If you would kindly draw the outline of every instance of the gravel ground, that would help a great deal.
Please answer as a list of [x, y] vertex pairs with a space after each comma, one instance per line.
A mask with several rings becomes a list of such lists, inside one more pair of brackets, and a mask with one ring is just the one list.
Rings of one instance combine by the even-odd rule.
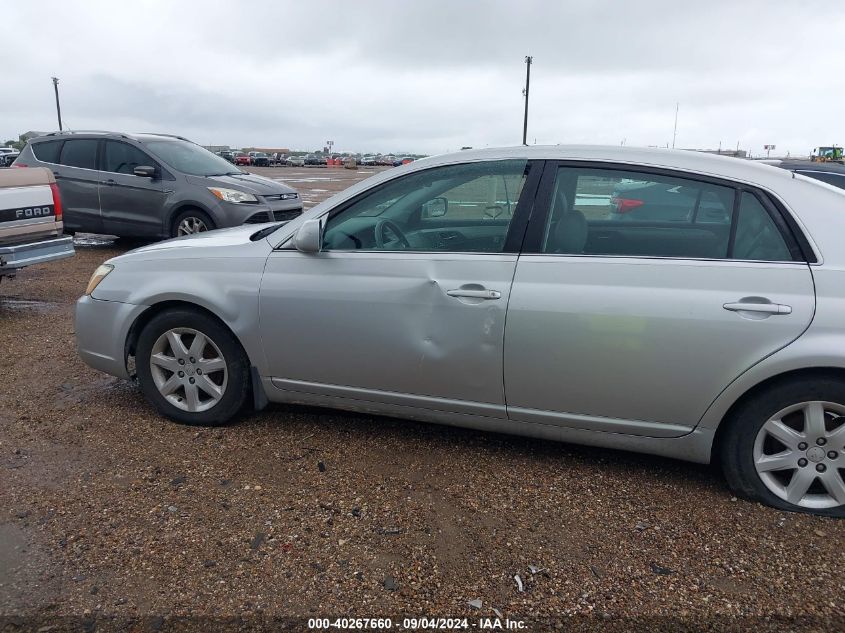
[[[568, 627], [616, 630], [633, 628], [771, 630], [843, 630], [845, 624], [844, 522], [786, 513], [733, 498], [714, 469], [665, 459], [312, 408], [273, 406], [226, 429], [200, 429], [174, 425], [155, 414], [133, 384], [92, 371], [76, 358], [72, 306], [97, 264], [129, 248], [122, 240], [81, 239], [74, 259], [28, 269], [0, 287], [0, 339], [3, 386], [0, 408], [0, 630], [37, 630], [42, 626], [145, 630], [241, 628], [283, 617], [392, 617], [396, 629], [403, 615], [471, 618], [503, 616], [527, 621], [526, 630], [548, 630], [558, 618]], [[256, 169], [292, 183], [310, 206], [373, 170]], [[295, 630], [307, 628], [304, 620], [286, 623]], [[520, 593], [513, 578], [518, 573], [525, 588]]]

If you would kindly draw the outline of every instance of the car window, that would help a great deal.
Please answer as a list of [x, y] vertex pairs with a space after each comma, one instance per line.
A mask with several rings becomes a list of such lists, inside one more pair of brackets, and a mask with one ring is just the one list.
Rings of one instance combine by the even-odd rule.
[[232, 166], [228, 161], [193, 143], [177, 139], [151, 140], [144, 143], [147, 148], [164, 162], [176, 170], [189, 175], [204, 176], [224, 175], [232, 172]]
[[404, 250], [458, 252], [502, 252], [506, 236], [524, 184], [527, 160], [507, 160], [474, 163], [441, 167], [412, 173], [389, 182], [361, 198], [329, 219], [324, 230], [324, 250]]
[[733, 188], [682, 178], [620, 170], [560, 167], [558, 171], [552, 196], [552, 207], [544, 231], [543, 252], [566, 254], [707, 258], [727, 258], [734, 197]]
[[103, 163], [105, 171], [114, 173], [133, 174], [135, 167], [142, 166], [155, 166], [154, 162], [147, 154], [135, 147], [123, 142], [107, 140], [105, 143], [105, 155]]
[[765, 208], [754, 194], [745, 191], [742, 195], [737, 224], [733, 255], [734, 259], [740, 259], [770, 261], [789, 261], [793, 259], [786, 243], [778, 228]]
[[91, 169], [96, 169], [96, 156], [97, 146], [99, 142], [97, 139], [71, 139], [65, 141], [62, 147], [59, 162], [63, 165]]
[[61, 145], [63, 141], [59, 140], [51, 141], [36, 143], [32, 144], [32, 152], [39, 161], [51, 163], [59, 163], [59, 154], [61, 149]]
[[[787, 241], [757, 196], [749, 192], [742, 192], [736, 220], [733, 213], [736, 190], [732, 187], [690, 179], [618, 170], [561, 167], [557, 173], [552, 196], [552, 207], [546, 222], [542, 252], [575, 255], [598, 255], [787, 261], [793, 260]], [[737, 221], [733, 247], [730, 252], [732, 226]]]

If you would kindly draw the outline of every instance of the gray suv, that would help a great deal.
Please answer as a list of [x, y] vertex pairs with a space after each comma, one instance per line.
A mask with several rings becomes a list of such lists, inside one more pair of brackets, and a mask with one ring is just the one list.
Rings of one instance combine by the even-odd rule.
[[293, 219], [302, 213], [302, 201], [295, 190], [279, 182], [242, 171], [219, 156], [184, 138], [159, 134], [128, 134], [105, 132], [56, 132], [30, 140], [13, 165], [17, 167], [46, 167], [53, 171], [60, 190], [64, 208], [64, 225], [67, 232], [89, 232], [131, 237], [167, 238], [220, 228]]

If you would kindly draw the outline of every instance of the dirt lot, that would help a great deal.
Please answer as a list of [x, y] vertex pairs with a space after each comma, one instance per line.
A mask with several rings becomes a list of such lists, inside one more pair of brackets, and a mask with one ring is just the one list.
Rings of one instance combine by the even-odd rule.
[[[74, 259], [25, 270], [17, 279], [0, 284], [0, 340], [3, 387], [0, 407], [0, 630], [28, 630], [57, 624], [98, 630], [133, 625], [135, 630], [169, 630], [179, 616], [184, 627], [209, 628], [241, 615], [240, 626], [284, 616], [391, 616], [397, 629], [402, 616], [494, 617], [494, 607], [507, 617], [530, 619], [529, 630], [547, 630], [555, 617], [580, 628], [705, 628], [784, 629], [789, 618], [804, 618], [804, 630], [841, 630], [845, 623], [845, 522], [784, 513], [734, 498], [711, 468], [637, 455], [325, 410], [276, 406], [225, 429], [199, 429], [175, 425], [154, 414], [134, 385], [90, 370], [75, 356], [73, 305], [97, 264], [129, 247], [119, 241], [82, 239]], [[310, 205], [372, 172], [343, 169], [256, 169], [292, 183]], [[518, 573], [525, 587], [520, 593], [513, 578]], [[289, 623], [296, 631], [307, 627], [301, 621]], [[480, 610], [467, 603], [481, 598]]]

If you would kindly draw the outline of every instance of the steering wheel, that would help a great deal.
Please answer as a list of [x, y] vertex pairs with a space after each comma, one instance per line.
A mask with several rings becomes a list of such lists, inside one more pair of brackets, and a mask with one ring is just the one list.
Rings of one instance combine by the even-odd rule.
[[[405, 235], [395, 222], [388, 219], [380, 219], [376, 225], [374, 230], [374, 234], [376, 245], [379, 249], [383, 249], [386, 243], [399, 242], [403, 249], [410, 249], [411, 246]], [[386, 239], [388, 230], [394, 237], [393, 241]]]

